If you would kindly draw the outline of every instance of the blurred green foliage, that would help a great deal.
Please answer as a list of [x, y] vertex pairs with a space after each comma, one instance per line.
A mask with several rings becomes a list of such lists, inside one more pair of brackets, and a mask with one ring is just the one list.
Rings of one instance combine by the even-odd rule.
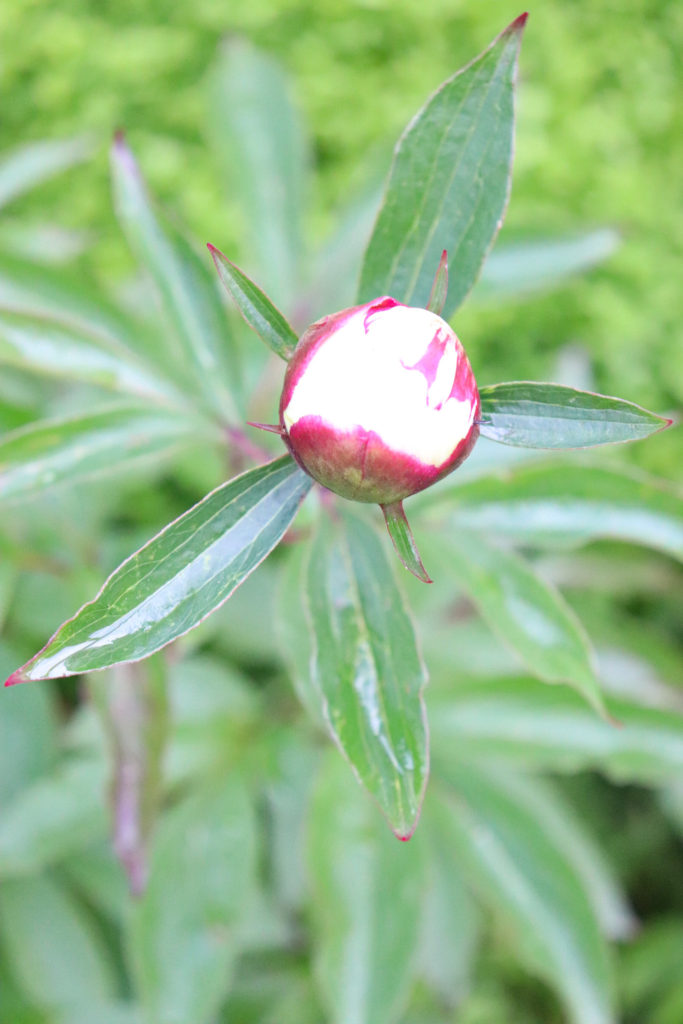
[[[329, 950], [345, 911], [344, 886], [360, 891], [354, 936], [363, 950], [366, 902], [378, 901], [373, 953], [383, 963], [383, 920], [400, 923], [391, 956], [404, 957], [415, 890], [407, 886], [396, 918], [395, 843], [333, 752], [319, 773], [320, 740], [300, 717], [270, 625], [285, 552], [278, 552], [220, 611], [181, 642], [168, 667], [172, 726], [165, 766], [167, 806], [155, 846], [158, 886], [149, 898], [168, 931], [149, 927], [149, 903], [131, 917], [123, 876], [109, 846], [102, 797], [109, 769], [94, 707], [81, 683], [35, 684], [4, 693], [0, 721], [0, 1024], [141, 1024], [132, 993], [147, 1003], [148, 1019], [173, 1020], [174, 1007], [154, 1005], [167, 991], [163, 970], [190, 1006], [221, 991], [238, 954], [232, 988], [216, 1020], [304, 1024], [326, 1020], [309, 966], [314, 959], [328, 999], [339, 981]], [[606, 937], [624, 940], [615, 971], [623, 1020], [631, 1024], [679, 1024], [683, 1010], [681, 957], [683, 796], [673, 774], [680, 757], [681, 685], [677, 566], [664, 555], [611, 541], [556, 555], [542, 542], [531, 560], [544, 579], [557, 585], [586, 624], [598, 651], [601, 680], [633, 730], [613, 733], [575, 695], [534, 682], [472, 612], [466, 594], [453, 585], [447, 601], [408, 580], [430, 661], [428, 700], [444, 774], [463, 772], [453, 755], [464, 744], [487, 768], [459, 780], [464, 817], [472, 826], [445, 842], [429, 811], [408, 850], [416, 877], [429, 844], [445, 853], [426, 881], [418, 975], [400, 1024], [554, 1024], [563, 1020], [554, 991], [529, 976], [516, 957], [528, 907], [500, 916], [490, 892], [507, 877], [476, 857], [477, 835], [503, 836], [497, 854], [523, 866], [521, 879], [558, 909], [567, 862], [601, 907], [593, 908]], [[225, 187], [208, 129], [207, 88], [217, 48], [226, 37], [241, 34], [277, 58], [289, 73], [296, 101], [311, 125], [318, 176], [308, 231], [319, 242], [335, 224], [335, 211], [386, 171], [391, 142], [424, 97], [519, 12], [494, 1], [370, 0], [362, 3], [193, 0], [174, 3], [16, 0], [0, 6], [0, 151], [34, 140], [90, 134], [96, 155], [11, 205], [0, 231], [0, 241], [21, 249], [22, 234], [51, 224], [84, 233], [73, 265], [82, 281], [110, 294], [125, 286], [134, 265], [113, 215], [106, 152], [113, 130], [124, 126], [156, 197], [200, 240], [211, 240], [238, 258], [246, 248], [244, 214]], [[541, 237], [608, 225], [622, 233], [622, 247], [577, 285], [501, 306], [469, 302], [454, 320], [482, 384], [505, 378], [555, 376], [558, 363], [570, 382], [589, 383], [664, 412], [683, 398], [678, 272], [683, 224], [676, 193], [683, 141], [676, 75], [683, 38], [683, 10], [667, 0], [632, 0], [627, 10], [606, 0], [546, 1], [532, 12], [524, 48], [513, 194], [503, 238]], [[9, 675], [129, 552], [223, 477], [222, 455], [204, 450], [147, 473], [133, 470], [113, 488], [101, 481], [7, 513], [2, 530], [0, 667]], [[88, 404], [88, 394], [2, 367], [2, 428]], [[680, 473], [680, 431], [618, 454], [670, 478]], [[206, 948], [192, 950], [209, 974], [172, 976], [177, 936], [203, 929]], [[313, 825], [306, 878], [303, 826], [316, 773]], [[496, 805], [488, 769], [501, 756], [500, 792], [516, 796]], [[553, 771], [552, 790], [522, 779], [522, 768]], [[236, 848], [244, 853], [239, 873], [224, 887]], [[531, 920], [543, 937], [544, 906], [531, 905]], [[176, 838], [194, 835], [185, 863]], [[564, 732], [565, 747], [546, 738], [551, 727]], [[205, 828], [212, 812], [226, 830]], [[533, 736], [517, 740], [510, 720]], [[390, 965], [379, 981], [395, 989]], [[587, 770], [597, 764], [619, 783]], [[214, 786], [229, 774], [234, 790]]]
[[[280, 59], [292, 78], [296, 98], [311, 124], [319, 170], [312, 232], [318, 236], [329, 226], [331, 212], [373, 173], [384, 172], [388, 147], [422, 98], [475, 53], [518, 11], [495, 0], [447, 0], [302, 3], [294, 0], [261, 0], [229, 6], [219, 0], [121, 2], [16, 0], [0, 10], [2, 115], [0, 143], [4, 148], [26, 140], [92, 132], [101, 146], [97, 158], [73, 172], [68, 205], [57, 182], [24, 204], [94, 234], [97, 276], [107, 281], [131, 268], [105, 199], [109, 188], [104, 146], [115, 128], [124, 126], [156, 194], [179, 213], [194, 235], [235, 251], [240, 214], [223, 191], [205, 139], [206, 115], [203, 86], [221, 38], [241, 33]], [[676, 99], [683, 26], [681, 7], [666, 0], [632, 0], [625, 9], [607, 0], [546, 0], [532, 11], [521, 81], [515, 179], [504, 237], [530, 231], [541, 235], [601, 224], [612, 224], [624, 234], [621, 250], [578, 291], [570, 289], [502, 311], [466, 308], [456, 322], [482, 382], [526, 376], [532, 363], [537, 377], [550, 376], [557, 350], [568, 342], [585, 348], [594, 367], [597, 387], [661, 410], [679, 405], [683, 396], [680, 329], [683, 307], [677, 273], [683, 242], [683, 212], [678, 201], [678, 178], [683, 155], [683, 113]], [[665, 438], [655, 453], [634, 449], [634, 459], [654, 459], [661, 470], [674, 470], [675, 442]]]

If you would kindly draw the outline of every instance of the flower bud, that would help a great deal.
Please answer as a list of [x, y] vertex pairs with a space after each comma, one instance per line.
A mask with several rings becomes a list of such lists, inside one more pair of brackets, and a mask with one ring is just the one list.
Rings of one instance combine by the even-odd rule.
[[429, 310], [406, 306], [387, 296], [329, 316], [306, 329], [288, 365], [280, 405], [280, 426], [284, 440], [299, 465], [324, 486], [346, 498], [388, 505], [426, 488], [456, 468], [470, 453], [478, 435], [479, 397], [471, 367], [457, 336], [443, 319]]

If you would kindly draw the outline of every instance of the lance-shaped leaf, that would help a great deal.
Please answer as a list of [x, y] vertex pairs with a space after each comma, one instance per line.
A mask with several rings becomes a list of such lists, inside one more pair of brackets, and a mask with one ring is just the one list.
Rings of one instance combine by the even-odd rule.
[[210, 141], [216, 146], [229, 196], [244, 219], [244, 247], [259, 276], [278, 303], [291, 302], [297, 290], [303, 250], [304, 218], [309, 195], [310, 150], [300, 113], [292, 98], [290, 86], [284, 70], [268, 55], [252, 47], [246, 40], [233, 38], [226, 41], [209, 78], [209, 111]]
[[501, 680], [461, 684], [445, 699], [439, 697], [432, 701], [431, 732], [433, 747], [441, 763], [454, 757], [465, 759], [499, 757], [538, 770], [574, 772], [586, 769], [597, 769], [620, 781], [651, 784], [681, 777], [683, 769], [683, 714], [680, 710], [648, 707], [634, 701], [614, 696], [610, 698], [610, 708], [621, 724], [619, 729], [597, 717], [580, 697], [566, 687], [549, 687], [531, 678], [508, 678]]
[[144, 896], [132, 907], [127, 945], [140, 998], [146, 1010], [146, 1021], [167, 1024], [209, 1024], [215, 1020], [230, 983], [231, 968], [237, 951], [237, 930], [254, 888], [255, 823], [245, 786], [235, 776], [195, 791], [192, 796], [174, 807], [160, 824], [152, 855], [150, 881]]
[[339, 760], [328, 757], [318, 778], [309, 820], [309, 862], [313, 893], [311, 907], [315, 935], [316, 973], [331, 1024], [396, 1024], [412, 985], [411, 969], [418, 946], [422, 890], [423, 860], [419, 839], [406, 845], [394, 842], [364, 794], [357, 788]]
[[221, 280], [247, 323], [276, 354], [285, 360], [290, 358], [297, 343], [297, 336], [285, 318], [262, 291], [219, 250], [212, 245], [207, 244]]
[[351, 764], [359, 780], [376, 799], [398, 837], [407, 840], [415, 829], [428, 774], [428, 748], [422, 690], [427, 678], [417, 647], [411, 619], [378, 535], [362, 520], [349, 515], [337, 530], [324, 523], [313, 545], [308, 568], [308, 612], [314, 635], [313, 678], [319, 689], [331, 734]]
[[596, 466], [527, 466], [442, 491], [440, 497], [450, 502], [459, 501], [453, 519], [459, 529], [464, 527], [490, 536], [509, 537], [524, 543], [553, 546], [582, 544], [598, 538], [609, 538], [642, 544], [683, 560], [683, 503], [679, 492], [641, 474], [613, 470]]
[[611, 228], [602, 228], [577, 236], [537, 239], [527, 239], [511, 242], [499, 242], [487, 258], [471, 298], [472, 302], [504, 301], [561, 285], [567, 279], [589, 269], [607, 259], [619, 245], [619, 235]]
[[481, 408], [480, 434], [497, 442], [525, 447], [552, 449], [582, 448], [641, 439], [671, 425], [673, 421], [659, 416], [628, 401], [584, 391], [561, 385], [531, 382], [510, 382], [480, 388]]
[[197, 393], [222, 420], [234, 418], [240, 378], [236, 347], [233, 342], [229, 323], [211, 272], [188, 241], [170, 225], [164, 224], [154, 211], [138, 167], [122, 136], [117, 136], [112, 151], [112, 168], [117, 211], [131, 247], [153, 281], [163, 313], [178, 343], [179, 351], [189, 375], [187, 386]]
[[433, 561], [439, 552], [441, 573], [451, 573], [490, 626], [515, 652], [532, 672], [549, 683], [567, 683], [575, 687], [601, 714], [605, 713], [589, 641], [581, 624], [557, 590], [537, 576], [530, 565], [514, 552], [489, 543], [480, 533], [477, 537], [453, 531], [434, 544]]
[[554, 834], [508, 792], [493, 774], [474, 766], [449, 767], [448, 778], [456, 790], [444, 798], [450, 810], [449, 840], [457, 851], [460, 864], [482, 896], [513, 931], [519, 952], [531, 968], [554, 987], [575, 1024], [614, 1024], [609, 957], [583, 880]]
[[[5, 879], [0, 887], [0, 934], [5, 962], [29, 1001], [52, 1015], [55, 1010], [88, 1005], [93, 1007], [113, 996], [117, 986], [113, 958], [89, 912], [71, 893], [67, 885], [46, 875], [34, 875], [27, 878]], [[36, 927], [36, 916], [41, 920], [41, 928]]]
[[208, 440], [215, 439], [207, 425], [158, 409], [143, 410], [138, 406], [116, 406], [74, 418], [40, 421], [7, 434], [0, 442], [0, 503], [29, 498], [47, 488], [62, 483], [72, 484], [111, 471], [122, 472], [138, 461], [168, 454], [204, 436]]
[[443, 315], [447, 320], [471, 289], [501, 223], [509, 194], [513, 146], [514, 120], [513, 96], [521, 34], [527, 17], [525, 13], [516, 19], [483, 54], [445, 82], [410, 123], [398, 143], [382, 208], [365, 255], [360, 284], [359, 302], [367, 302], [380, 295], [389, 295], [409, 305], [427, 306], [434, 272], [443, 250], [448, 249], [451, 272], [450, 288]]
[[0, 314], [0, 362], [45, 375], [86, 383], [110, 390], [148, 398], [157, 402], [183, 404], [183, 399], [171, 386], [140, 361], [132, 352], [103, 339], [96, 342], [77, 326], [66, 327], [21, 316], [11, 316]]
[[84, 138], [59, 140], [42, 140], [24, 145], [8, 154], [4, 153], [0, 159], [0, 207], [4, 206], [29, 191], [36, 186], [85, 159], [93, 150], [92, 143]]
[[276, 545], [289, 526], [312, 483], [288, 455], [266, 465], [251, 470], [217, 488], [123, 563], [109, 578], [94, 601], [86, 605], [56, 633], [43, 650], [9, 678], [8, 684], [43, 678], [56, 678], [143, 658], [191, 629], [213, 610], [220, 606]]

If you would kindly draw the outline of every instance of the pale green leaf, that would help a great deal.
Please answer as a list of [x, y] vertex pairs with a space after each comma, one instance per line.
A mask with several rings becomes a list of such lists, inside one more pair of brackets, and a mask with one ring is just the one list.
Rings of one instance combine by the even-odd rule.
[[421, 900], [422, 860], [417, 842], [397, 843], [382, 825], [372, 806], [336, 758], [328, 757], [317, 784], [309, 822], [309, 856], [316, 973], [330, 1024], [395, 1024], [399, 1018], [411, 986], [411, 967], [417, 949]]
[[143, 897], [135, 903], [129, 922], [128, 947], [139, 997], [146, 1010], [149, 1024], [211, 1024], [228, 990], [237, 949], [235, 939], [236, 929], [248, 908], [254, 884], [255, 858], [255, 823], [245, 786], [234, 776], [197, 791], [170, 811], [160, 824], [153, 849], [149, 883]]
[[74, 165], [83, 161], [92, 153], [93, 147], [91, 142], [84, 138], [59, 140], [43, 140], [25, 144], [8, 153], [4, 152], [0, 156], [0, 208], [30, 191], [36, 186]]

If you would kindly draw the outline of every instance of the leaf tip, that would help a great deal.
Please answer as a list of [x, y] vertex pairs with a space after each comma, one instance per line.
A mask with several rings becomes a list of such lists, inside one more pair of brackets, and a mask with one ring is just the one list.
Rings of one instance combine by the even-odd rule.
[[11, 687], [28, 681], [28, 679], [23, 672], [24, 665], [18, 669], [7, 678], [4, 684], [5, 687]]
[[529, 12], [523, 12], [509, 25], [504, 34], [521, 33], [525, 26], [529, 16]]

